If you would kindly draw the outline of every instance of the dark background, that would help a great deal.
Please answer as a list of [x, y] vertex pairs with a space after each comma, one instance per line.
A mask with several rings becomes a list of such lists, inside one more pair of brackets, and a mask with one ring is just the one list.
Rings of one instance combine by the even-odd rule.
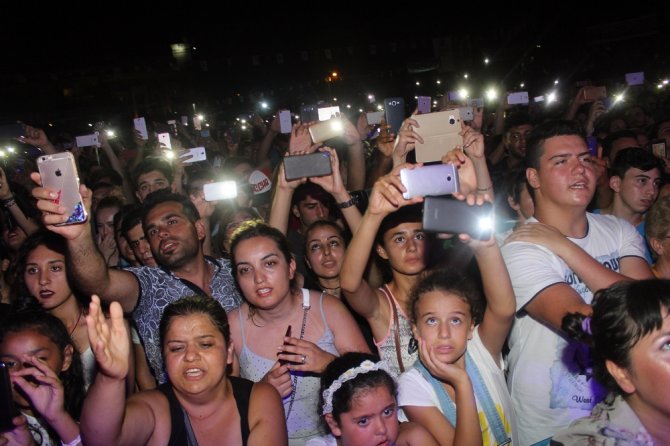
[[[481, 97], [484, 89], [492, 85], [508, 90], [528, 90], [531, 97], [546, 93], [558, 78], [562, 101], [566, 101], [581, 81], [608, 86], [608, 93], [624, 89], [624, 73], [643, 71], [651, 87], [670, 75], [669, 15], [667, 7], [621, 11], [609, 11], [602, 7], [532, 6], [506, 5], [488, 8], [474, 4], [458, 12], [445, 3], [438, 12], [384, 14], [382, 5], [357, 5], [356, 9], [324, 15], [322, 11], [344, 7], [333, 4], [315, 6], [287, 5], [283, 15], [263, 10], [261, 19], [214, 14], [205, 5], [198, 15], [209, 22], [189, 21], [169, 5], [143, 11], [129, 9], [118, 20], [101, 22], [94, 16], [90, 20], [66, 23], [56, 18], [47, 26], [28, 26], [24, 19], [0, 31], [4, 61], [0, 76], [0, 124], [19, 120], [42, 127], [68, 128], [76, 132], [88, 123], [103, 120], [129, 126], [134, 115], [160, 120], [194, 112], [206, 114], [208, 121], [228, 121], [241, 112], [258, 111], [259, 101], [267, 101], [271, 111], [281, 107], [297, 112], [300, 105], [338, 97], [338, 104], [351, 104], [353, 108], [367, 107], [366, 94], [374, 93], [378, 102], [389, 96], [404, 96], [411, 108], [413, 95], [438, 96], [467, 85], [473, 97]], [[186, 58], [175, 59], [169, 45], [182, 42], [189, 50]], [[106, 6], [90, 4], [85, 7], [100, 16]], [[328, 79], [333, 70], [338, 72], [338, 80]], [[491, 62], [484, 66], [483, 57], [489, 57]], [[134, 15], [148, 17], [138, 21]]]

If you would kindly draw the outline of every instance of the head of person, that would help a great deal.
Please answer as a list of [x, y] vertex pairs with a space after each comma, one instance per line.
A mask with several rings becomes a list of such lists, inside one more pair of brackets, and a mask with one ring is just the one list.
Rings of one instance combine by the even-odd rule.
[[205, 227], [199, 216], [198, 210], [187, 197], [165, 191], [160, 191], [150, 194], [144, 202], [142, 224], [144, 233], [150, 245], [153, 256], [158, 264], [169, 269], [180, 268], [198, 256], [201, 252], [201, 244], [205, 237]]
[[125, 260], [129, 262], [133, 266], [139, 266], [140, 264], [123, 233], [122, 229], [124, 220], [133, 210], [137, 208], [134, 204], [126, 204], [114, 215], [113, 222], [115, 240], [121, 254]]
[[326, 425], [343, 446], [363, 446], [386, 443], [394, 444], [399, 432], [396, 395], [398, 387], [389, 372], [388, 366], [377, 357], [368, 353], [349, 352], [333, 360], [326, 368], [321, 376], [320, 399], [320, 406]]
[[158, 157], [148, 157], [138, 164], [132, 172], [132, 181], [134, 185], [136, 195], [139, 201], [143, 202], [149, 194], [155, 191], [163, 189], [168, 189], [172, 192], [176, 191], [173, 181], [173, 172], [171, 164], [165, 159]]
[[445, 363], [455, 363], [461, 361], [467, 349], [467, 341], [472, 338], [474, 327], [479, 322], [482, 311], [482, 299], [472, 280], [461, 272], [450, 270], [435, 270], [419, 281], [411, 291], [408, 305], [413, 334], [416, 339], [422, 339], [437, 359]]
[[652, 251], [656, 258], [662, 258], [666, 262], [670, 262], [670, 195], [657, 198], [658, 199], [650, 208], [645, 217], [645, 234]]
[[321, 187], [313, 183], [307, 182], [297, 187], [292, 198], [291, 212], [294, 217], [299, 220], [301, 227], [303, 231], [310, 225], [316, 221], [321, 220], [327, 220], [331, 217], [330, 206], [333, 198]]
[[504, 197], [506, 201], [506, 205], [513, 211], [513, 214], [517, 221], [524, 221], [533, 216], [534, 212], [534, 203], [527, 184], [526, 173], [524, 169], [514, 169], [508, 173], [504, 179], [503, 188]]
[[[62, 382], [64, 391], [64, 408], [75, 420], [79, 419], [81, 408], [85, 394], [83, 374], [80, 357], [63, 323], [56, 317], [40, 310], [18, 311], [6, 318], [0, 326], [0, 360], [8, 365], [11, 373], [27, 368], [35, 367], [28, 358], [32, 357], [46, 365], [57, 374]], [[14, 386], [13, 393], [15, 403], [23, 410], [30, 410], [30, 401], [28, 396]]]
[[627, 148], [640, 147], [635, 132], [626, 129], [611, 133], [603, 140], [602, 144], [603, 150], [602, 157], [608, 159], [611, 163], [620, 151]]
[[36, 233], [29, 237], [23, 245], [17, 257], [14, 268], [16, 283], [14, 288], [15, 300], [21, 307], [30, 306], [36, 302], [45, 310], [49, 312], [59, 308], [70, 299], [78, 299], [68, 278], [66, 260], [67, 248], [65, 240], [60, 235], [44, 230]]
[[663, 416], [667, 425], [670, 412], [670, 392], [665, 384], [670, 380], [670, 369], [668, 365], [668, 354], [670, 326], [670, 280], [653, 279], [636, 281], [622, 281], [595, 293], [590, 323], [584, 323], [585, 316], [574, 313], [563, 318], [562, 329], [575, 338], [591, 344], [595, 377], [611, 391], [624, 397], [638, 415], [644, 413], [653, 417]]
[[615, 157], [611, 168], [610, 187], [615, 193], [615, 199], [619, 200], [628, 208], [636, 213], [645, 213], [653, 204], [658, 196], [664, 164], [659, 158], [641, 148], [628, 148], [620, 151]]
[[110, 197], [115, 197], [123, 203], [125, 203], [125, 198], [122, 187], [105, 182], [97, 182], [91, 186], [92, 195], [91, 204], [91, 208], [93, 212], [97, 211], [100, 202], [104, 199]]
[[[2, 239], [8, 248], [15, 254], [26, 240], [27, 234], [16, 222], [7, 209], [0, 208], [0, 230]], [[9, 185], [16, 203], [26, 217], [30, 218], [36, 221], [39, 219], [39, 212], [35, 206], [29, 191], [23, 185], [9, 180]]]
[[248, 207], [237, 208], [235, 207], [230, 207], [224, 214], [221, 220], [221, 226], [224, 230], [219, 233], [221, 234], [220, 241], [218, 244], [224, 254], [229, 256], [231, 244], [231, 239], [234, 232], [243, 222], [262, 218], [255, 209]]
[[140, 204], [132, 208], [124, 218], [121, 227], [121, 232], [133, 254], [137, 262], [143, 266], [155, 267], [157, 264], [153, 256], [149, 242], [145, 235], [143, 227], [143, 219], [144, 209]]
[[426, 268], [427, 264], [429, 244], [426, 235], [423, 231], [421, 209], [417, 204], [403, 207], [387, 216], [383, 219], [377, 232], [375, 249], [380, 258], [387, 260], [391, 269], [402, 274], [413, 275], [423, 272]]
[[650, 133], [651, 133], [652, 139], [665, 139], [666, 144], [666, 148], [670, 146], [670, 115], [666, 115], [658, 119], [655, 123]]
[[114, 236], [114, 216], [120, 211], [123, 206], [123, 202], [118, 197], [110, 196], [103, 199], [98, 203], [98, 207], [95, 211], [95, 220], [96, 230], [98, 234], [105, 238]]
[[208, 391], [223, 382], [227, 375], [227, 368], [233, 359], [233, 345], [230, 341], [230, 330], [225, 309], [215, 300], [206, 296], [190, 296], [171, 303], [164, 309], [159, 326], [159, 334], [165, 368], [170, 382], [180, 394], [196, 396]]
[[270, 309], [282, 302], [289, 295], [297, 290], [295, 279], [296, 264], [291, 252], [288, 240], [280, 231], [258, 220], [251, 220], [241, 224], [239, 228], [233, 233], [231, 247], [231, 260], [237, 282], [246, 300], [251, 308]]
[[516, 112], [509, 115], [505, 120], [505, 130], [503, 143], [509, 156], [520, 161], [524, 158], [526, 152], [527, 140], [528, 137], [533, 128], [533, 125], [529, 114], [522, 112]]
[[590, 202], [595, 192], [596, 177], [590, 154], [583, 129], [573, 121], [565, 120], [552, 120], [544, 123], [534, 128], [527, 141], [527, 150], [525, 159], [526, 175], [535, 204], [536, 208], [544, 201], [550, 201], [562, 207], [568, 207], [577, 206], [586, 208]]
[[255, 169], [254, 164], [250, 159], [239, 156], [230, 156], [224, 162], [222, 168], [223, 173], [227, 175], [232, 175], [242, 182], [247, 183], [251, 174]]
[[305, 232], [305, 262], [318, 278], [331, 279], [339, 277], [346, 247], [346, 243], [342, 228], [336, 223], [331, 221], [322, 220], [312, 223]]

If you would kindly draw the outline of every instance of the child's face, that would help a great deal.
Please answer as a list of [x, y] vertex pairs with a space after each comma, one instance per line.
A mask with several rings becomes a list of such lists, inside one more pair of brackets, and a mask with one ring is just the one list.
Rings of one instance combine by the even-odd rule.
[[[68, 369], [70, 365], [72, 352], [62, 352], [57, 345], [46, 336], [33, 329], [16, 332], [11, 332], [6, 335], [2, 343], [0, 343], [0, 361], [5, 362], [9, 367], [10, 372], [16, 372], [24, 368], [33, 367], [28, 361], [29, 357], [33, 356], [44, 363], [57, 374]], [[14, 400], [19, 406], [25, 408], [29, 407], [29, 404], [20, 392], [17, 392], [15, 385], [13, 390]]]
[[386, 231], [383, 237], [383, 246], [377, 246], [378, 253], [383, 258], [388, 260], [392, 269], [401, 273], [409, 275], [418, 274], [424, 271], [426, 267], [426, 237], [420, 222], [406, 222]]
[[468, 341], [472, 336], [474, 325], [472, 318], [470, 305], [459, 296], [445, 291], [431, 291], [422, 296], [416, 305], [416, 324], [413, 328], [414, 336], [418, 339], [423, 339], [432, 356], [445, 363], [455, 363], [462, 357], [466, 350]]
[[343, 446], [356, 446], [389, 445], [395, 444], [398, 433], [399, 425], [397, 417], [397, 404], [395, 398], [386, 386], [382, 385], [369, 389], [363, 389], [355, 394], [351, 402], [351, 409], [347, 412], [341, 413], [339, 423], [334, 418], [331, 414], [326, 415], [326, 420], [334, 436], [338, 438]]

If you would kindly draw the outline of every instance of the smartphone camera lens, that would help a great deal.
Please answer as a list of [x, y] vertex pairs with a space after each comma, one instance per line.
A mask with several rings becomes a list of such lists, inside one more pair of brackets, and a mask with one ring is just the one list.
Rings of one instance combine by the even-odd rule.
[[456, 122], [456, 120], [454, 116], [450, 116], [449, 119], [449, 123], [450, 125], [454, 125]]
[[452, 181], [452, 177], [451, 176], [447, 176], [447, 182], [451, 182]]

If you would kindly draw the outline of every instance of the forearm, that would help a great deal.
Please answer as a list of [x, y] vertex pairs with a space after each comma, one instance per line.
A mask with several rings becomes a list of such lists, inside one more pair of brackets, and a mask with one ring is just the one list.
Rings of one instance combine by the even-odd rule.
[[457, 422], [455, 428], [454, 440], [453, 444], [459, 446], [464, 445], [481, 446], [483, 443], [480, 423], [473, 389], [469, 379], [461, 385], [455, 387], [455, 399]]
[[365, 188], [365, 155], [362, 141], [358, 140], [356, 142], [348, 146], [348, 161], [347, 166], [348, 168], [346, 188], [350, 190], [359, 190]]
[[485, 193], [489, 194], [492, 199], [494, 195], [493, 184], [488, 168], [485, 157], [478, 158], [474, 157], [471, 158], [475, 172], [476, 179], [477, 185], [477, 192]]
[[566, 243], [555, 253], [563, 259], [570, 269], [578, 275], [580, 280], [593, 292], [606, 288], [616, 282], [629, 279], [628, 277], [604, 266], [581, 248], [572, 242], [566, 239]]
[[354, 293], [358, 290], [363, 281], [363, 276], [370, 252], [373, 247], [375, 236], [383, 218], [382, 216], [374, 215], [366, 213], [361, 220], [355, 233], [349, 245], [346, 250], [340, 274], [340, 285], [343, 291]]
[[62, 442], [67, 444], [71, 442], [80, 435], [80, 426], [75, 421], [67, 412], [63, 411], [61, 414], [53, 419], [47, 419], [47, 423], [53, 428]]
[[273, 141], [277, 134], [277, 133], [270, 128], [265, 134], [261, 142], [255, 158], [254, 160], [256, 165], [259, 165], [264, 159], [268, 158], [268, 154], [270, 149], [272, 145], [272, 141]]
[[[97, 247], [91, 235], [90, 229], [88, 229], [75, 239], [68, 240], [68, 256], [66, 256], [68, 263], [68, 268], [79, 289], [86, 294], [100, 294], [104, 296], [104, 291], [109, 287], [109, 272], [105, 259]], [[90, 226], [87, 222], [83, 224]]]
[[292, 189], [283, 188], [278, 186], [275, 190], [271, 206], [268, 222], [269, 225], [277, 229], [285, 235], [287, 234], [291, 203], [293, 193]]
[[21, 209], [13, 196], [2, 201], [2, 205], [9, 213], [13, 218], [17, 225], [29, 236], [36, 232], [40, 229], [39, 225], [27, 217]]
[[[362, 219], [362, 215], [359, 210], [355, 204], [348, 207], [341, 209], [342, 214], [352, 234], [355, 232]], [[344, 203], [350, 201], [352, 198], [351, 194], [345, 190], [344, 191], [332, 194], [334, 198], [336, 203]]]
[[516, 301], [510, 277], [500, 250], [497, 244], [481, 248], [475, 252], [475, 256], [479, 269], [482, 273], [481, 276], [484, 294], [486, 297], [487, 311], [491, 311], [500, 316], [506, 318], [512, 318], [516, 310]]
[[377, 151], [375, 162], [374, 161], [370, 172], [370, 176], [366, 180], [366, 186], [371, 188], [378, 179], [386, 174], [391, 171], [394, 165], [393, 157], [384, 156], [384, 155]]
[[82, 408], [81, 423], [81, 434], [85, 444], [94, 446], [99, 445], [119, 444], [122, 433], [126, 409], [125, 386], [125, 380], [107, 377], [98, 372], [88, 392]]

